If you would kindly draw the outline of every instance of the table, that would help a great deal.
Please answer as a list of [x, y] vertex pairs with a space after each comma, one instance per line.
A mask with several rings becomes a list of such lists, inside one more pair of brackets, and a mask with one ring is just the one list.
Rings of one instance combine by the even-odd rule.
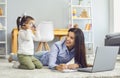
[[68, 32], [68, 29], [54, 29], [54, 36], [59, 38], [60, 41], [64, 35], [65, 36], [66, 36]]

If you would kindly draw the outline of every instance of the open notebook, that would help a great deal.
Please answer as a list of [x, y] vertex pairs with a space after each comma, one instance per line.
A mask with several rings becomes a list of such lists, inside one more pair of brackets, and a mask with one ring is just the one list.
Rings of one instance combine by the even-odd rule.
[[75, 69], [65, 69], [62, 71], [60, 72], [66, 73], [73, 72], [77, 72], [79, 70]]

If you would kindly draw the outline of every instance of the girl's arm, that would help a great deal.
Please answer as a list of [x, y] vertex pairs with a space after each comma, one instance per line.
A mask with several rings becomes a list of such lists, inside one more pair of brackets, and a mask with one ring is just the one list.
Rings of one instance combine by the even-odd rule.
[[36, 41], [40, 41], [41, 39], [40, 38], [40, 34], [38, 30], [35, 30], [33, 36], [33, 40]]
[[20, 30], [19, 34], [21, 39], [24, 40], [29, 41], [31, 39], [32, 35], [31, 31], [32, 32], [30, 29], [28, 29], [25, 31]]

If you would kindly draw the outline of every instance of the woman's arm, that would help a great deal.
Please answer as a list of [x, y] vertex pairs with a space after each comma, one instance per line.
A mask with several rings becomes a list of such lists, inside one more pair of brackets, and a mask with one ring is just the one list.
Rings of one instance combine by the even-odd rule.
[[65, 69], [75, 69], [79, 68], [79, 65], [77, 64], [71, 64], [67, 65], [65, 64], [61, 64], [57, 66], [55, 66], [55, 69], [61, 71]]
[[66, 66], [68, 67], [66, 68], [71, 69], [76, 69], [80, 67], [78, 64], [70, 64]]
[[65, 64], [58, 64], [60, 65], [56, 64], [56, 63], [58, 56], [59, 50], [59, 46], [58, 48], [57, 44], [54, 44], [51, 49], [49, 57], [49, 68], [59, 70], [60, 71], [64, 69], [67, 69], [67, 65]]
[[61, 64], [57, 66], [55, 66], [55, 69], [61, 71], [68, 68], [69, 67], [65, 64]]
[[57, 58], [57, 54], [58, 56], [59, 49], [56, 44], [53, 44], [53, 45], [50, 52], [49, 59], [49, 65], [48, 63], [49, 67], [49, 68], [54, 69], [52, 68], [56, 68], [54, 67], [59, 65], [56, 64]]

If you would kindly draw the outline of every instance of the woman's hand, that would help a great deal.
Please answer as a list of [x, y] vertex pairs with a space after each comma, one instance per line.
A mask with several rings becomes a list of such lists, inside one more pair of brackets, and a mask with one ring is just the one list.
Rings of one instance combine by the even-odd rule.
[[56, 65], [55, 69], [61, 71], [65, 69], [67, 69], [67, 65], [65, 64], [61, 64], [57, 66]]
[[77, 64], [70, 64], [66, 67], [68, 67], [68, 69], [74, 69], [79, 68], [79, 65]]

